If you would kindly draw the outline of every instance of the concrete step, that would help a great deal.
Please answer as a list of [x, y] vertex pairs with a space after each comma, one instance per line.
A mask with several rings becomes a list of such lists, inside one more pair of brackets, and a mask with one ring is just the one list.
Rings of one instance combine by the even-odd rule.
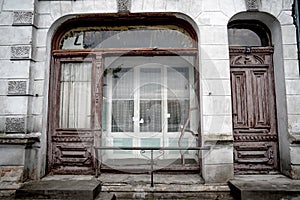
[[292, 180], [288, 178], [281, 175], [276, 175], [272, 176], [268, 175], [261, 175], [257, 176], [253, 175], [249, 175], [247, 176], [236, 176], [234, 180], [229, 181], [229, 188], [230, 186], [232, 196], [236, 199], [243, 200], [288, 200], [300, 200], [300, 180]]
[[18, 189], [16, 191], [15, 195], [16, 199], [77, 199], [94, 200], [99, 194], [101, 190], [101, 186], [100, 181], [94, 180], [67, 180], [69, 181], [61, 180], [43, 180], [37, 181], [29, 182], [25, 184]]

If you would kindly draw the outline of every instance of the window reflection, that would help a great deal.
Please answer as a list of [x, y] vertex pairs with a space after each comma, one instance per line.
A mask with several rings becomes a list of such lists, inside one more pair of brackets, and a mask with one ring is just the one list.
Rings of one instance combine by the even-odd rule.
[[[150, 132], [175, 132], [179, 133], [183, 127], [195, 129], [189, 123], [197, 124], [194, 120], [198, 120], [190, 112], [191, 108], [197, 107], [194, 101], [195, 96], [194, 85], [194, 57], [190, 56], [165, 56], [145, 57], [141, 56], [137, 57], [123, 56], [125, 57], [108, 57], [105, 59], [104, 90], [104, 96], [106, 111], [102, 122], [111, 124], [111, 128], [107, 131], [116, 132], [134, 132], [138, 134]], [[122, 68], [118, 67], [122, 64]], [[106, 123], [103, 127], [107, 127]]]
[[187, 32], [180, 28], [175, 26], [158, 26], [136, 27], [127, 27], [91, 27], [72, 30], [66, 33], [60, 43], [60, 49], [90, 49], [99, 48], [97, 49], [106, 48], [154, 48], [158, 47], [163, 48], [190, 48], [194, 47], [194, 43], [192, 38]]
[[264, 46], [271, 46], [271, 39], [270, 34], [271, 36], [270, 30], [263, 24], [259, 21], [253, 20], [235, 20], [237, 21], [233, 21], [228, 24], [228, 33], [229, 45], [232, 46], [251, 46], [255, 47]]
[[228, 30], [229, 38], [229, 45], [234, 46], [262, 46], [261, 40], [259, 36], [253, 31], [248, 29], [230, 29]]

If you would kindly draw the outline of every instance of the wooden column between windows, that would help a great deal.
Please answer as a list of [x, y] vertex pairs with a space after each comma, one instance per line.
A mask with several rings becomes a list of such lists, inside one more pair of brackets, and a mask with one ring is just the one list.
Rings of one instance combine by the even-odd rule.
[[[104, 71], [103, 60], [103, 55], [102, 53], [98, 53], [94, 62], [94, 70], [93, 74], [95, 74], [95, 76], [93, 76], [95, 83], [93, 84], [95, 93], [91, 92], [95, 95], [94, 98], [93, 97], [95, 106], [93, 107], [94, 119], [94, 146], [98, 147], [101, 146], [102, 138], [102, 111], [103, 91], [103, 75]], [[98, 161], [94, 162], [95, 165], [99, 163]], [[95, 159], [97, 159], [96, 156]], [[101, 154], [100, 157], [101, 159]]]

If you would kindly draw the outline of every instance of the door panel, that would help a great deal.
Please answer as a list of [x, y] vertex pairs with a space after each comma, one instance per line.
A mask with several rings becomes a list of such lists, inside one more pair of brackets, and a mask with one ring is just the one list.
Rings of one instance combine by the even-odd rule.
[[235, 174], [246, 174], [265, 173], [276, 172], [278, 169], [278, 142], [275, 103], [272, 62], [270, 62], [272, 54], [265, 51], [259, 52], [259, 48], [255, 49], [256, 54], [249, 54], [245, 55], [243, 51], [239, 51], [232, 48], [230, 52], [231, 66], [232, 109], [233, 115], [234, 150], [234, 158]]
[[239, 172], [239, 174], [260, 173], [264, 173], [274, 171], [274, 168], [277, 168], [277, 142], [273, 142], [263, 141], [260, 142], [257, 141], [253, 142], [235, 142], [234, 157], [235, 163], [234, 167], [236, 172]]
[[269, 97], [268, 93], [269, 89], [268, 82], [268, 74], [267, 70], [263, 71], [251, 71], [252, 77], [253, 98], [254, 118], [254, 127], [252, 128], [265, 128], [269, 129], [270, 128], [269, 117], [268, 96]]
[[233, 119], [234, 127], [239, 128], [249, 128], [248, 118], [248, 114], [247, 109], [248, 109], [247, 102], [247, 98], [246, 77], [246, 73], [242, 71], [233, 71], [231, 76], [232, 80], [232, 88], [233, 94], [232, 94], [233, 114]]
[[77, 134], [62, 132], [56, 136], [52, 136], [52, 144], [53, 146], [51, 155], [53, 160], [52, 173], [65, 174], [75, 173], [90, 174], [93, 172], [93, 157], [92, 153], [93, 151], [94, 139], [90, 132], [81, 132], [79, 130]]

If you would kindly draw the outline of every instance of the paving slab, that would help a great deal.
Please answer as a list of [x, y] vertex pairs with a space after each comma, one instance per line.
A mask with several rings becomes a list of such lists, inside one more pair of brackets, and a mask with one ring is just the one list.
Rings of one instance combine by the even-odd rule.
[[300, 200], [300, 180], [293, 180], [289, 178], [282, 175], [244, 175], [242, 176], [236, 176], [233, 180], [229, 181], [229, 186], [231, 190], [232, 195], [237, 199], [244, 200], [254, 200], [252, 199], [259, 200]]

